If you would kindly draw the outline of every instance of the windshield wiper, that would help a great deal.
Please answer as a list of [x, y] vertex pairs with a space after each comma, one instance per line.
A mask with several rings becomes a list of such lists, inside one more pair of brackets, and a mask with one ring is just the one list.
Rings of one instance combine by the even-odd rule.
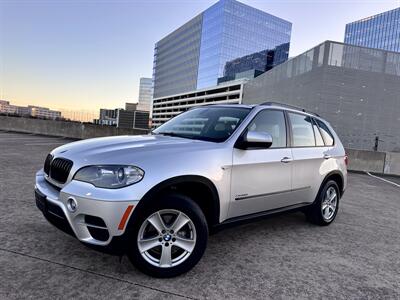
[[184, 138], [196, 140], [199, 140], [213, 142], [219, 142], [219, 141], [213, 138], [204, 136], [190, 135], [186, 135], [178, 134], [174, 132], [159, 132], [154, 134], [158, 134], [168, 136]]
[[187, 136], [176, 134], [178, 133], [170, 132], [158, 132], [157, 134], [168, 136], [177, 137], [187, 138]]

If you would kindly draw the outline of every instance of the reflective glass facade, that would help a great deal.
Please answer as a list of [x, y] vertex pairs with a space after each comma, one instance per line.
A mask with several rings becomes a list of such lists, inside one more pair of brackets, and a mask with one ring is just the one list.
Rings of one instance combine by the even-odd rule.
[[[228, 63], [238, 58], [246, 57], [241, 67], [236, 69], [242, 72], [254, 69], [264, 71], [278, 64], [287, 60], [291, 33], [291, 23], [279, 18], [233, 0], [221, 0], [156, 44], [153, 75], [154, 81], [154, 98], [217, 85], [218, 78], [235, 75], [235, 67], [227, 67]], [[247, 56], [256, 53], [261, 53], [253, 57], [258, 59], [253, 62]], [[259, 59], [260, 55], [266, 57]], [[280, 50], [275, 54], [276, 49]]]
[[350, 44], [367, 47], [399, 52], [400, 50], [400, 8], [392, 10], [357, 21], [347, 24], [345, 34], [345, 43]]
[[137, 109], [140, 110], [150, 111], [151, 101], [153, 93], [153, 91], [152, 78], [140, 78], [139, 92], [138, 101], [138, 105]]
[[[291, 23], [269, 14], [236, 1], [228, 0], [221, 0], [203, 13], [203, 23], [198, 75], [197, 86], [198, 89], [216, 85], [219, 78], [228, 75], [235, 75], [233, 74], [223, 74], [227, 63], [235, 59], [259, 52], [272, 50], [284, 44], [284, 55], [279, 58], [276, 62], [271, 62], [271, 66], [287, 60], [288, 56], [289, 46], [291, 31]], [[256, 69], [253, 65], [248, 63], [246, 68], [241, 68], [240, 72], [246, 71], [252, 69]]]
[[280, 45], [273, 49], [264, 50], [248, 55], [226, 62], [224, 68], [223, 77], [218, 77], [218, 83], [237, 79], [242, 78], [246, 78], [251, 79], [271, 69], [275, 66], [280, 64], [288, 59], [289, 42], [284, 44]]

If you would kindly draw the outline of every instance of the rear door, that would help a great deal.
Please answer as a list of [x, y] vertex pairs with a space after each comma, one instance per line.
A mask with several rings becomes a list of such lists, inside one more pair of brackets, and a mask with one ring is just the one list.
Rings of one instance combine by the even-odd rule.
[[292, 156], [291, 149], [287, 147], [288, 137], [285, 114], [282, 110], [270, 109], [266, 109], [259, 112], [248, 126], [247, 130], [252, 131], [266, 132], [272, 135], [273, 143], [271, 147], [267, 149], [251, 149], [243, 150], [234, 148], [233, 153], [233, 161], [231, 183], [231, 202], [229, 212], [229, 217], [233, 217], [255, 213], [290, 205], [293, 201], [290, 191], [291, 191]]
[[312, 117], [300, 113], [288, 112], [288, 118], [290, 125], [293, 161], [292, 166], [292, 191], [296, 198], [296, 203], [308, 203], [313, 202], [321, 184], [324, 172], [325, 174], [324, 166], [325, 160], [329, 157], [325, 156], [327, 150], [319, 130]]

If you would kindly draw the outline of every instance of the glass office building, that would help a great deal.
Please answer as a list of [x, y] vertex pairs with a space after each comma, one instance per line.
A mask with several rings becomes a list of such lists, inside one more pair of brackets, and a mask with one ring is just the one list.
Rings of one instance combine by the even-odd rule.
[[137, 110], [150, 111], [152, 97], [153, 93], [152, 78], [142, 78], [144, 77], [140, 78], [139, 92]]
[[344, 43], [349, 44], [380, 49], [399, 52], [400, 50], [400, 8], [399, 8], [385, 12], [350, 23], [346, 25], [345, 36]]
[[284, 62], [288, 59], [287, 55], [289, 46], [289, 43], [288, 43], [277, 46], [276, 48], [264, 50], [257, 52], [226, 62], [224, 68], [223, 77], [218, 77], [218, 84], [224, 82], [244, 78], [250, 79], [254, 78], [280, 64]]
[[[271, 67], [287, 60], [288, 56], [291, 31], [291, 23], [262, 11], [233, 0], [221, 0], [158, 42], [155, 47], [153, 72], [154, 84], [154, 98], [166, 96], [217, 85], [219, 78], [226, 76], [226, 64], [236, 59], [256, 53], [270, 54], [268, 63]], [[260, 59], [252, 64], [248, 62], [249, 57], [246, 57], [246, 68], [240, 68], [241, 72], [253, 69], [269, 69], [265, 66], [259, 67]], [[279, 55], [270, 55], [275, 49], [279, 49]], [[229, 76], [234, 77], [230, 72]]]

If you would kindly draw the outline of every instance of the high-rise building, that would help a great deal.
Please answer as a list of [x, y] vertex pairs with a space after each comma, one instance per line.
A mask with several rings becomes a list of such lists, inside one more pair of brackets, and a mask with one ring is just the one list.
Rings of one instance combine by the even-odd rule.
[[133, 111], [138, 110], [138, 103], [125, 103], [125, 110], [129, 111]]
[[150, 111], [152, 98], [153, 95], [152, 78], [140, 78], [139, 92], [137, 109], [143, 111]]
[[[291, 33], [291, 23], [262, 11], [251, 7], [234, 0], [221, 0], [189, 21], [156, 43], [154, 54], [153, 76], [154, 82], [154, 99], [218, 85], [218, 78], [223, 77], [226, 63], [238, 58], [258, 52], [266, 51], [266, 52], [284, 48], [282, 52], [274, 58], [270, 54], [271, 60], [269, 61], [270, 67], [287, 60]], [[240, 72], [255, 69], [254, 65], [247, 63], [249, 69]]]
[[99, 118], [99, 119], [94, 120], [94, 123], [101, 125], [116, 125], [117, 123], [118, 109], [100, 109]]
[[346, 26], [344, 42], [348, 44], [380, 49], [399, 52], [400, 50], [400, 7], [395, 9], [372, 16], [347, 24]]
[[114, 109], [100, 109], [99, 119], [93, 119], [94, 123], [100, 125], [106, 125], [115, 126], [121, 128], [134, 128], [149, 129], [149, 111], [138, 110], [136, 103], [125, 103], [125, 109], [120, 108]]
[[133, 128], [148, 129], [149, 127], [149, 112], [147, 111], [129, 110], [119, 109], [118, 112], [117, 120], [117, 124], [116, 124], [118, 128]]

